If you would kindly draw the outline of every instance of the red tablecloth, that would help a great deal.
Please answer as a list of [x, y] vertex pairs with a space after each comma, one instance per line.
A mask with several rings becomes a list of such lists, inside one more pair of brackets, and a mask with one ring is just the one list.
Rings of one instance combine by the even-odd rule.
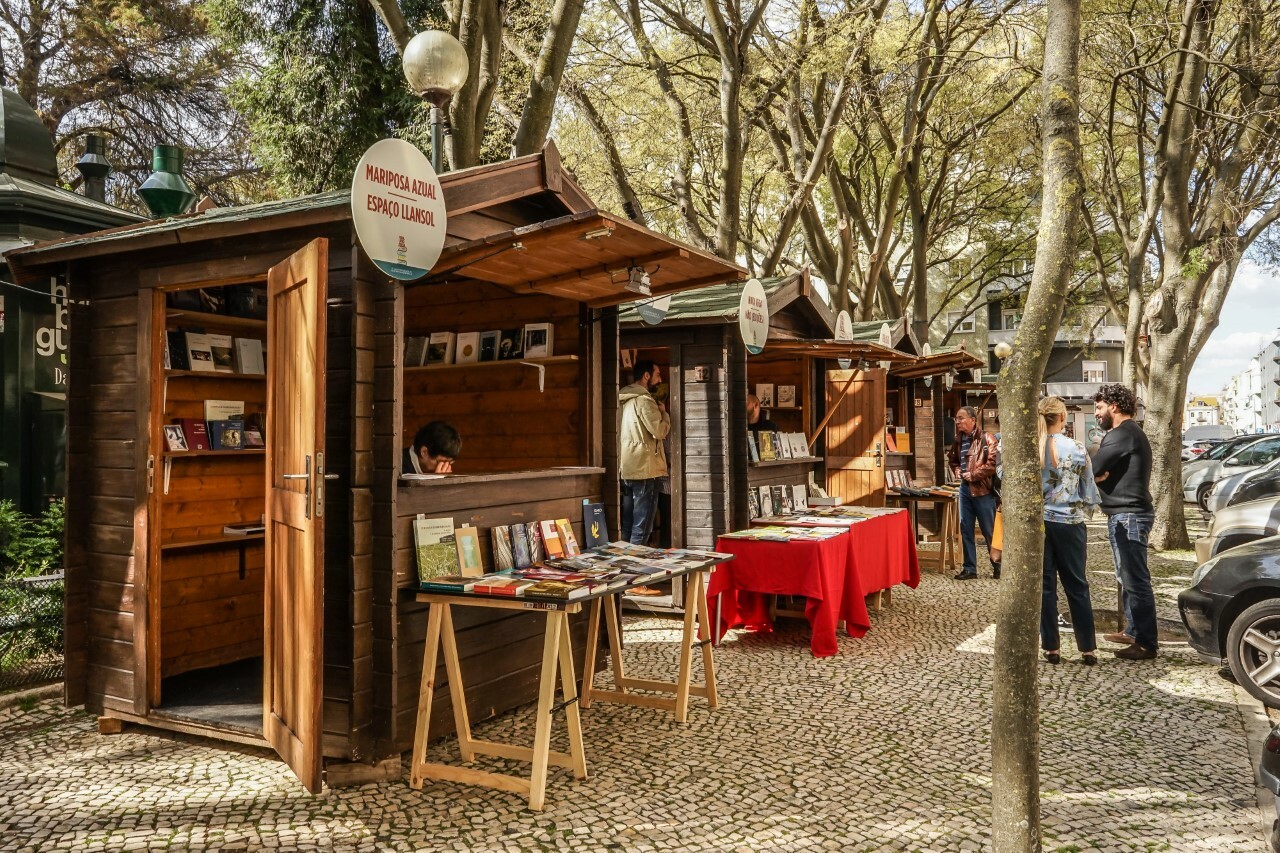
[[850, 636], [861, 637], [871, 626], [857, 572], [851, 571], [849, 534], [842, 534], [823, 541], [799, 541], [781, 542], [718, 537], [716, 551], [735, 554], [735, 560], [720, 565], [712, 575], [708, 588], [708, 598], [720, 597], [711, 603], [712, 612], [719, 612], [718, 638], [731, 627], [742, 626], [759, 630], [772, 630], [765, 594], [801, 595], [806, 598], [805, 614], [811, 626], [811, 650], [815, 657], [831, 656], [837, 652], [836, 624], [843, 619]]
[[858, 576], [862, 589], [868, 594], [903, 584], [916, 588], [920, 581], [920, 570], [910, 512], [904, 511], [865, 520], [850, 527], [848, 540], [849, 556], [853, 572]]

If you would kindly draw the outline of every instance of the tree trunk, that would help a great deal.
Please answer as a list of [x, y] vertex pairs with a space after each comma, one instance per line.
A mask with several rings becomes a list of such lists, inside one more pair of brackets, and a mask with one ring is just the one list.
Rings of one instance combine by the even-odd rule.
[[1041, 849], [1039, 820], [1037, 627], [1039, 622], [1043, 557], [1043, 500], [1040, 483], [1040, 461], [1036, 441], [1036, 408], [1040, 385], [1060, 320], [1076, 256], [1076, 233], [1080, 220], [1083, 185], [1080, 150], [1078, 69], [1080, 0], [1048, 0], [1043, 78], [1042, 139], [1044, 166], [1041, 219], [1033, 276], [1013, 353], [1001, 371], [998, 393], [1001, 401], [1004, 460], [1004, 574], [999, 593], [993, 675], [992, 765], [993, 849], [999, 853], [1032, 853]]
[[578, 27], [585, 0], [556, 0], [547, 28], [541, 50], [531, 71], [529, 91], [515, 139], [515, 157], [539, 152], [545, 144], [552, 120], [557, 95], [565, 67]]

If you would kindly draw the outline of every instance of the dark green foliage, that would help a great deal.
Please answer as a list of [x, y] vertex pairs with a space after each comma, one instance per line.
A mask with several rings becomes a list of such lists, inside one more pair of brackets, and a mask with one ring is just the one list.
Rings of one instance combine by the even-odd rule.
[[[418, 98], [407, 90], [398, 56], [378, 21], [376, 13], [365, 0], [214, 0], [206, 7], [216, 32], [226, 45], [244, 55], [255, 67], [237, 80], [230, 99], [249, 123], [254, 157], [281, 195], [306, 194], [347, 187], [360, 156], [371, 143], [385, 137], [403, 137], [421, 143], [426, 131], [425, 112]], [[444, 24], [442, 6], [435, 0], [415, 0], [402, 4], [411, 23], [418, 28]]]
[[62, 501], [53, 502], [40, 518], [32, 518], [18, 511], [10, 501], [2, 501], [0, 505], [0, 689], [57, 678], [61, 668], [59, 657], [62, 653], [64, 584], [61, 578], [42, 578], [62, 569], [64, 510]]
[[64, 503], [60, 500], [50, 504], [43, 516], [32, 518], [19, 511], [11, 501], [0, 501], [0, 578], [28, 577], [47, 574], [61, 569], [62, 561], [64, 522]]

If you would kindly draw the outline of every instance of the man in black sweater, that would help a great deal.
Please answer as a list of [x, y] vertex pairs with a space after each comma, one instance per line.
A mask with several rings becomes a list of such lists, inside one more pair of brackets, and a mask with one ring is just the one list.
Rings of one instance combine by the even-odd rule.
[[1093, 471], [1101, 494], [1102, 508], [1108, 518], [1108, 531], [1118, 579], [1122, 587], [1127, 627], [1125, 632], [1105, 635], [1105, 640], [1129, 644], [1115, 657], [1130, 660], [1152, 659], [1157, 653], [1156, 612], [1148, 565], [1148, 539], [1154, 520], [1154, 509], [1149, 490], [1152, 454], [1148, 439], [1133, 418], [1136, 411], [1136, 400], [1132, 391], [1120, 384], [1102, 385], [1095, 397], [1095, 418], [1106, 432], [1093, 459]]

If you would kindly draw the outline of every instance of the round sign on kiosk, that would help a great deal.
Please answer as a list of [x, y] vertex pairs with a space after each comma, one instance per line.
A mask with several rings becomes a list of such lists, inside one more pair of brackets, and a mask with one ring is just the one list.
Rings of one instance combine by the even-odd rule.
[[673, 298], [670, 294], [637, 303], [636, 308], [637, 312], [645, 324], [653, 326], [661, 324], [668, 312]]
[[745, 285], [740, 298], [739, 313], [739, 323], [740, 333], [748, 352], [753, 355], [761, 354], [766, 346], [769, 329], [769, 316], [766, 293], [762, 284], [758, 279], [751, 279]]
[[[835, 341], [850, 341], [853, 339], [852, 332], [852, 320], [848, 310], [841, 310], [837, 318], [835, 329]], [[839, 368], [846, 371], [852, 367], [852, 359], [838, 359], [837, 362]]]
[[397, 139], [383, 139], [369, 146], [357, 165], [351, 188], [352, 217], [360, 245], [376, 266], [385, 274], [401, 281], [413, 281], [426, 275], [438, 260], [444, 245], [447, 220], [445, 201], [439, 180], [428, 158], [411, 143]]

